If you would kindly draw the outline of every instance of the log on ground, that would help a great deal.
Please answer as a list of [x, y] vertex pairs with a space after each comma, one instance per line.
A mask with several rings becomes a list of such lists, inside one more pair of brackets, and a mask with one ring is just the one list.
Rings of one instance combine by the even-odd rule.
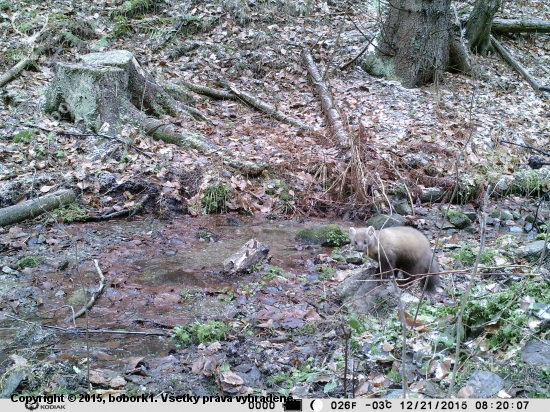
[[75, 201], [75, 193], [71, 190], [60, 190], [36, 199], [31, 199], [19, 204], [0, 209], [0, 227], [20, 222], [21, 221], [39, 216], [47, 211], [50, 211]]
[[525, 33], [529, 32], [542, 33], [550, 33], [550, 21], [532, 18], [530, 19], [501, 19], [497, 18], [493, 20], [491, 28], [492, 33], [496, 34], [517, 33]]
[[339, 143], [342, 147], [349, 147], [351, 139], [346, 131], [338, 110], [335, 106], [328, 86], [325, 82], [313, 60], [313, 58], [308, 50], [303, 53], [303, 61], [309, 74], [313, 78], [315, 86], [320, 98], [322, 108], [328, 123], [332, 129], [333, 135], [338, 139]]
[[491, 44], [497, 51], [505, 61], [517, 71], [531, 86], [536, 92], [541, 92], [539, 91], [546, 89], [541, 87], [534, 77], [530, 75], [524, 67], [516, 60], [513, 57], [491, 34], [490, 36]]

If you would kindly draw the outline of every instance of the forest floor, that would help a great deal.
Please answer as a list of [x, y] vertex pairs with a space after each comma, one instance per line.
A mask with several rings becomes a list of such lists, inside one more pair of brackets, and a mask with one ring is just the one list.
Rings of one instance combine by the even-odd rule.
[[[346, 227], [354, 220], [389, 211], [386, 193], [395, 193], [396, 182], [407, 186], [412, 203], [421, 210], [418, 198], [426, 186], [443, 189], [442, 202], [449, 201], [454, 185], [477, 189], [464, 195], [462, 208], [480, 207], [486, 183], [526, 168], [531, 151], [500, 142], [505, 140], [546, 150], [550, 145], [550, 107], [548, 95], [538, 94], [495, 54], [475, 57], [475, 76], [446, 73], [437, 85], [405, 90], [397, 81], [369, 76], [364, 62], [339, 71], [338, 67], [357, 55], [380, 25], [377, 10], [363, 3], [296, 1], [243, 2], [224, 0], [217, 2], [141, 2], [143, 9], [129, 10], [123, 1], [95, 3], [72, 1], [35, 2], [0, 1], [0, 72], [4, 72], [29, 52], [31, 37], [49, 19], [40, 45], [47, 45], [34, 70], [27, 70], [2, 89], [0, 112], [0, 208], [62, 188], [78, 190], [80, 210], [0, 229], [3, 275], [1, 323], [13, 329], [2, 336], [1, 372], [7, 376], [21, 366], [20, 378], [2, 386], [4, 397], [15, 391], [85, 391], [86, 367], [85, 340], [59, 338], [65, 331], [21, 326], [26, 319], [51, 327], [69, 328], [70, 322], [56, 312], [65, 305], [77, 306], [82, 271], [88, 290], [97, 286], [93, 259], [100, 259], [111, 286], [96, 308], [95, 328], [118, 328], [130, 321], [166, 332], [180, 323], [221, 319], [232, 326], [221, 346], [195, 344], [182, 350], [166, 337], [127, 338], [125, 352], [116, 358], [117, 339], [105, 338], [92, 353], [94, 390], [185, 394], [247, 393], [248, 389], [302, 396], [342, 396], [343, 320], [334, 316], [340, 308], [330, 289], [339, 281], [337, 274], [317, 267], [327, 250], [285, 245], [302, 253], [281, 258], [282, 272], [267, 266], [258, 279], [243, 278], [240, 284], [225, 284], [212, 274], [201, 295], [166, 278], [159, 283], [146, 278], [154, 262], [170, 266], [166, 273], [179, 273], [174, 267], [188, 264], [186, 260], [171, 260], [179, 248], [199, 252], [201, 231], [209, 231], [211, 243], [227, 224], [225, 217], [203, 217], [205, 210], [230, 212], [251, 227], [270, 222], [334, 221]], [[164, 122], [199, 133], [222, 149], [211, 155], [154, 140], [129, 123], [120, 135], [132, 145], [101, 139], [44, 113], [45, 93], [54, 76], [55, 62], [73, 62], [78, 55], [116, 49], [129, 50], [157, 83], [165, 87], [189, 82], [216, 88], [221, 78], [318, 130], [310, 132], [285, 124], [240, 102], [209, 99], [196, 95], [189, 104], [206, 115], [210, 123], [163, 117]], [[387, 396], [391, 388], [399, 388], [400, 364], [373, 352], [400, 353], [393, 324], [351, 343], [360, 349], [354, 395]], [[304, 48], [309, 48], [320, 68], [331, 67], [327, 80], [364, 166], [360, 175], [349, 168], [349, 150], [332, 140], [315, 91], [300, 58]], [[542, 85], [550, 85], [550, 35], [530, 33], [501, 38], [502, 42]], [[430, 365], [429, 378], [420, 389], [421, 369], [409, 372], [413, 388], [431, 397], [445, 397], [452, 355], [446, 354]], [[548, 369], [524, 372], [518, 365], [505, 387], [513, 396], [549, 395]], [[535, 199], [503, 192], [489, 203], [488, 211], [506, 209], [519, 212], [521, 223], [536, 210]], [[550, 5], [545, 1], [506, 2], [497, 17], [535, 17], [550, 20]], [[130, 210], [147, 194], [147, 200], [132, 222], [70, 224], [72, 219]], [[233, 311], [221, 305], [213, 316], [183, 316], [189, 301], [211, 299], [233, 306]], [[223, 163], [225, 155], [267, 166], [260, 175], [245, 175]], [[444, 210], [443, 203], [427, 205], [430, 211], [411, 218], [419, 227], [435, 227]], [[465, 238], [478, 242], [478, 222], [471, 231], [447, 231], [441, 241], [452, 245]], [[21, 268], [20, 260], [31, 255], [44, 257], [37, 267]], [[489, 352], [490, 357], [514, 353], [517, 343]], [[439, 258], [444, 267], [455, 267], [449, 249]], [[34, 344], [41, 348], [35, 355], [20, 349]], [[474, 367], [470, 367], [458, 383], [464, 386]], [[458, 15], [471, 6], [457, 2]], [[184, 22], [175, 36], [170, 37], [177, 22]], [[451, 287], [464, 290], [461, 277]], [[203, 272], [214, 264], [205, 257]], [[337, 270], [346, 270], [341, 264], [327, 264]], [[446, 302], [446, 292], [441, 292], [438, 303]], [[171, 305], [178, 308], [178, 316], [170, 313]], [[416, 346], [430, 345], [419, 337]], [[230, 231], [226, 238], [241, 237]]]

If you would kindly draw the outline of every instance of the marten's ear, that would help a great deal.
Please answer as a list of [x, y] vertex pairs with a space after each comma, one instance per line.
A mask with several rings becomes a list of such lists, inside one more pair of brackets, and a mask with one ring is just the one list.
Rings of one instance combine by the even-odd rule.
[[356, 232], [356, 229], [354, 227], [350, 227], [349, 230], [349, 236], [351, 237], [355, 236]]
[[367, 235], [370, 236], [374, 236], [375, 232], [375, 230], [373, 226], [369, 226], [367, 229]]

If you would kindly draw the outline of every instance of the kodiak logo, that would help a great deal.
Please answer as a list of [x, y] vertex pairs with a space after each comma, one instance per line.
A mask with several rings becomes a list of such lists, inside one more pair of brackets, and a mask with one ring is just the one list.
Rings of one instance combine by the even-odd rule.
[[26, 409], [30, 410], [31, 411], [36, 410], [39, 406], [39, 404], [38, 399], [29, 399], [31, 400], [27, 400], [25, 404]]

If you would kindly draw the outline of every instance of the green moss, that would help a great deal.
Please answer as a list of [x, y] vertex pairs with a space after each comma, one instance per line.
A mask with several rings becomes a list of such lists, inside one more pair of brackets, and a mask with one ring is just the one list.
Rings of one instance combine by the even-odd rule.
[[230, 198], [231, 194], [230, 188], [221, 183], [217, 183], [219, 184], [214, 184], [207, 187], [204, 192], [204, 196], [201, 200], [201, 204], [203, 208], [204, 214], [222, 213], [227, 211], [227, 203]]
[[268, 267], [264, 274], [261, 277], [267, 280], [271, 280], [278, 276], [283, 276], [283, 278], [286, 274], [285, 272], [282, 268], [275, 266], [272, 266]]
[[382, 77], [388, 79], [394, 79], [396, 78], [393, 65], [390, 61], [385, 61], [372, 52], [366, 56], [361, 65], [364, 70], [370, 74], [376, 77]]
[[[478, 250], [474, 249], [471, 244], [463, 244], [462, 247], [452, 254], [451, 257], [465, 266], [473, 266], [476, 260]], [[493, 250], [485, 249], [485, 251], [481, 254], [480, 261], [483, 264], [494, 264], [494, 259], [496, 254]]]
[[196, 238], [197, 239], [204, 242], [204, 241], [209, 242], [214, 241], [218, 238], [214, 234], [209, 231], [205, 230], [199, 230], [196, 234], [195, 236]]
[[45, 260], [45, 256], [27, 256], [23, 258], [19, 260], [18, 259], [17, 265], [21, 268], [26, 268], [28, 267], [33, 268], [37, 266], [40, 262]]
[[23, 141], [28, 141], [34, 138], [37, 133], [37, 131], [38, 130], [30, 128], [32, 129], [27, 129], [22, 131], [18, 133], [13, 136], [13, 141], [16, 143], [25, 142]]
[[529, 170], [521, 170], [513, 174], [514, 180], [510, 185], [510, 189], [511, 193], [524, 195], [539, 196], [550, 187], [550, 173], [548, 169]]
[[71, 203], [63, 206], [55, 210], [51, 213], [56, 220], [65, 222], [66, 223], [71, 223], [77, 221], [84, 221], [86, 218], [86, 211], [80, 207], [77, 203]]
[[197, 321], [189, 325], [174, 327], [175, 334], [174, 338], [185, 344], [198, 344], [202, 343], [207, 344], [219, 341], [224, 339], [226, 334], [228, 331], [228, 327], [222, 322], [211, 320], [205, 323]]
[[338, 247], [349, 243], [349, 237], [338, 225], [332, 224], [327, 225], [302, 229], [296, 236], [296, 240], [314, 244], [320, 244], [324, 246]]

